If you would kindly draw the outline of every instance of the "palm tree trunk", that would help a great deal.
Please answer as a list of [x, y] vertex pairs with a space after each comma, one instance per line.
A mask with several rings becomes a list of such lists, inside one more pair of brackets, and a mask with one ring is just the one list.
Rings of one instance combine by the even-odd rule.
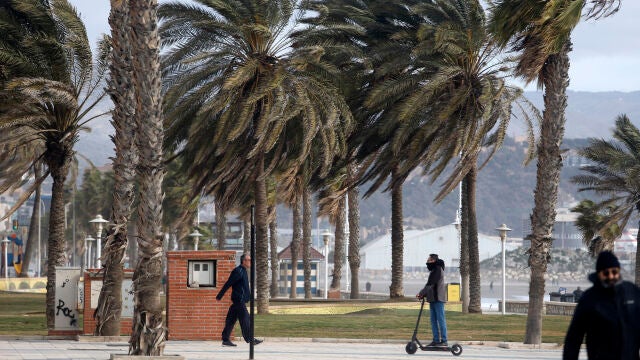
[[251, 249], [251, 239], [250, 222], [245, 219], [243, 219], [243, 229], [244, 227], [243, 236], [243, 252], [246, 253], [250, 253]]
[[114, 181], [112, 215], [113, 228], [108, 230], [108, 234], [104, 249], [104, 278], [95, 313], [96, 326], [94, 334], [101, 336], [120, 336], [120, 327], [122, 304], [122, 296], [121, 291], [124, 274], [123, 261], [128, 242], [127, 233], [127, 228], [131, 214], [134, 196], [135, 166], [137, 162], [137, 156], [134, 137], [136, 127], [134, 119], [135, 105], [135, 95], [131, 85], [131, 57], [128, 31], [129, 27], [129, 9], [126, 2], [112, 0], [109, 21], [111, 26], [112, 42], [112, 52], [110, 68], [109, 92], [114, 104], [114, 109], [112, 115], [112, 123], [115, 129], [115, 135], [113, 139], [115, 145], [116, 155], [113, 166], [114, 172]]
[[258, 314], [268, 314], [269, 310], [269, 288], [268, 275], [269, 271], [268, 256], [268, 248], [269, 244], [267, 236], [268, 231], [267, 198], [266, 181], [264, 171], [264, 157], [262, 155], [258, 164], [256, 176], [254, 183], [256, 231], [256, 242], [255, 246], [256, 252], [256, 267], [255, 271], [257, 275], [256, 279], [257, 295], [257, 310]]
[[292, 209], [293, 236], [290, 247], [291, 253], [291, 272], [290, 293], [289, 297], [293, 299], [297, 297], [297, 269], [299, 249], [302, 241], [302, 219], [300, 207], [300, 203], [296, 197]]
[[391, 248], [392, 254], [390, 298], [399, 298], [404, 297], [403, 282], [403, 275], [404, 271], [403, 266], [403, 218], [402, 189], [403, 185], [397, 179], [398, 166], [396, 164], [392, 170], [392, 181], [393, 183], [391, 192], [392, 202], [392, 209], [391, 222], [392, 228], [391, 235]]
[[470, 288], [469, 284], [470, 280], [469, 240], [468, 232], [469, 224], [469, 207], [465, 205], [469, 202], [467, 198], [468, 193], [467, 189], [468, 185], [465, 177], [462, 181], [461, 190], [461, 205], [460, 244], [460, 261], [461, 289], [462, 309], [462, 313], [466, 314], [469, 313], [470, 293]]
[[139, 199], [137, 223], [138, 239], [138, 261], [133, 277], [133, 282], [135, 291], [133, 329], [129, 343], [129, 355], [159, 356], [163, 354], [167, 334], [163, 322], [163, 307], [160, 296], [162, 284], [163, 235], [161, 230], [163, 193], [162, 188], [164, 173], [162, 150], [163, 135], [161, 86], [159, 48], [160, 42], [157, 29], [157, 0], [130, 0], [131, 42], [134, 86], [137, 104], [136, 111], [137, 136], [136, 145], [140, 157], [138, 165]]
[[467, 180], [467, 201], [466, 206], [468, 209], [468, 225], [467, 229], [468, 239], [469, 269], [469, 313], [482, 313], [481, 306], [481, 285], [477, 225], [475, 205], [475, 187], [477, 175], [477, 169], [474, 165], [465, 177]]
[[305, 185], [302, 192], [303, 204], [303, 245], [302, 250], [304, 278], [304, 285], [305, 299], [311, 299], [312, 295], [311, 290], [311, 259], [310, 261], [311, 253], [311, 234], [312, 230], [311, 211], [312, 206], [310, 192], [307, 186]]
[[544, 301], [545, 275], [552, 245], [552, 232], [556, 214], [556, 208], [560, 172], [562, 167], [561, 146], [564, 133], [565, 113], [567, 102], [566, 90], [569, 82], [568, 72], [569, 68], [569, 59], [568, 54], [572, 43], [568, 40], [559, 54], [549, 57], [542, 70], [544, 74], [544, 101], [545, 107], [541, 127], [540, 142], [537, 153], [537, 169], [536, 186], [534, 194], [534, 207], [531, 219], [532, 234], [530, 235], [531, 245], [528, 262], [531, 270], [529, 290], [529, 302], [524, 343], [529, 344], [541, 344], [543, 300]]
[[49, 221], [49, 234], [47, 250], [47, 276], [46, 311], [47, 325], [48, 329], [53, 329], [55, 325], [55, 270], [56, 266], [65, 266], [64, 241], [64, 185], [68, 172], [70, 164], [70, 156], [66, 155], [72, 153], [70, 145], [69, 148], [59, 152], [59, 158], [47, 160], [53, 182], [51, 203]]
[[271, 274], [271, 284], [270, 291], [271, 297], [275, 297], [279, 294], [278, 283], [278, 270], [279, 265], [278, 256], [278, 251], [277, 247], [278, 245], [277, 222], [277, 208], [275, 205], [271, 205], [268, 210], [270, 215], [269, 230], [270, 261], [271, 267], [270, 266]]
[[[35, 254], [37, 249], [37, 230], [39, 218], [43, 215], [40, 213], [41, 189], [41, 185], [35, 188], [34, 198], [34, 202], [31, 219], [30, 220], [28, 235], [23, 258], [23, 270], [20, 275], [22, 277], [28, 277], [28, 271], [31, 266], [32, 262], [35, 258]], [[37, 162], [34, 166], [35, 177], [39, 179], [41, 172], [41, 165]], [[36, 273], [40, 273], [41, 269], [38, 269]], [[41, 255], [39, 252], [38, 250], [38, 254]]]
[[335, 225], [334, 261], [334, 265], [330, 289], [340, 291], [342, 272], [342, 267], [345, 261], [345, 215], [346, 199], [343, 197], [339, 202], [336, 215], [334, 213]]
[[215, 211], [216, 230], [217, 244], [217, 249], [222, 251], [225, 247], [226, 241], [226, 226], [227, 228], [226, 212], [225, 210], [218, 201], [214, 201]]
[[[359, 187], [354, 187], [348, 191], [348, 217], [350, 233], [349, 234], [349, 258], [348, 258], [351, 276], [351, 288], [350, 299], [359, 299], [359, 279], [360, 257], [359, 253], [360, 227], [359, 223], [360, 219], [359, 198]], [[355, 171], [353, 165], [348, 168], [350, 177], [354, 176]]]

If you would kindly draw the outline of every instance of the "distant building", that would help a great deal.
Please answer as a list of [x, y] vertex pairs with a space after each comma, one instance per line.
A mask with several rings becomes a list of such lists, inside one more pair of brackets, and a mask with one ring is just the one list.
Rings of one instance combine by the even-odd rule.
[[[404, 238], [403, 261], [405, 271], [424, 271], [426, 259], [430, 253], [437, 253], [445, 262], [446, 267], [459, 268], [459, 256], [460, 252], [459, 233], [454, 224], [426, 230], [404, 230]], [[387, 270], [391, 268], [391, 233], [380, 237], [362, 246], [360, 250], [361, 260], [361, 269], [380, 270]], [[480, 261], [492, 257], [501, 252], [501, 241], [496, 232], [496, 236], [489, 236], [482, 234], [478, 234]], [[506, 246], [507, 250], [515, 249], [517, 242], [507, 241]]]
[[[288, 246], [278, 253], [279, 267], [278, 274], [278, 287], [280, 295], [289, 293], [291, 286], [292, 273], [291, 250], [290, 246]], [[324, 260], [324, 256], [318, 251], [315, 248], [311, 247], [310, 261], [311, 263], [311, 292], [313, 296], [317, 295], [318, 287], [319, 264]], [[297, 281], [296, 286], [296, 294], [304, 294], [304, 270], [302, 256], [302, 245], [299, 246], [296, 277]]]
[[555, 221], [552, 235], [553, 239], [553, 247], [563, 249], [584, 249], [585, 247], [582, 240], [582, 234], [575, 225], [578, 215], [577, 213], [572, 212], [567, 208], [558, 208], [556, 211], [556, 219]]

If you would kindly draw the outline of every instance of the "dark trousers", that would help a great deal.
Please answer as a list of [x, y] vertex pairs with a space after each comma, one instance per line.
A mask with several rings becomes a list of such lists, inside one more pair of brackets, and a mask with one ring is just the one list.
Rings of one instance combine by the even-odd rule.
[[225, 327], [222, 333], [222, 340], [226, 341], [230, 340], [230, 336], [233, 329], [237, 320], [239, 320], [242, 333], [243, 337], [246, 342], [250, 342], [253, 338], [251, 334], [250, 323], [250, 317], [245, 304], [243, 303], [234, 303], [229, 307], [225, 323]]

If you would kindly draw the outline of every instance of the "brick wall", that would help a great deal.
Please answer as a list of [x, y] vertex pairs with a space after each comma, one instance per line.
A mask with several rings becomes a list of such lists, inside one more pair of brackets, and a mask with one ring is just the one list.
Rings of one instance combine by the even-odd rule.
[[[167, 255], [167, 324], [170, 340], [221, 340], [221, 334], [224, 326], [227, 310], [231, 303], [229, 290], [221, 302], [215, 299], [219, 290], [226, 281], [230, 273], [237, 265], [235, 260], [236, 256], [236, 251], [169, 251]], [[188, 275], [188, 260], [216, 260], [216, 287], [189, 287], [187, 283]]]
[[[83, 335], [93, 335], [96, 326], [96, 322], [93, 315], [94, 315], [95, 309], [91, 307], [91, 284], [92, 280], [103, 280], [103, 276], [101, 272], [99, 276], [97, 270], [87, 270], [84, 275], [84, 295], [83, 318]], [[120, 335], [130, 335], [132, 331], [132, 318], [128, 317], [129, 318], [122, 317], [121, 320]], [[129, 269], [125, 269], [125, 276], [131, 276], [133, 270]]]

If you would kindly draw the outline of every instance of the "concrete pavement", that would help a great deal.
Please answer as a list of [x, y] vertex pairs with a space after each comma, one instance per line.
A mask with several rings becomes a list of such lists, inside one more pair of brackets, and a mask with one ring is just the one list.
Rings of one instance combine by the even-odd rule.
[[[254, 360], [296, 360], [309, 358], [315, 360], [355, 359], [370, 360], [413, 359], [457, 359], [449, 352], [428, 352], [419, 350], [416, 354], [410, 355], [405, 352], [406, 341], [323, 339], [266, 338], [264, 343], [254, 347]], [[0, 337], [0, 360], [109, 360], [112, 354], [127, 354], [128, 346], [126, 338], [110, 339], [114, 341], [97, 342], [84, 339], [77, 340], [54, 340], [44, 337]], [[478, 342], [474, 343], [460, 343], [463, 347], [463, 351], [459, 359], [476, 360], [561, 359], [562, 348], [554, 344], [544, 344], [535, 347], [518, 343]], [[219, 341], [168, 341], [165, 350], [164, 355], [181, 355], [187, 360], [206, 359], [217, 359], [240, 360], [249, 359], [249, 345], [237, 339], [237, 347], [223, 347]], [[586, 359], [586, 354], [583, 348], [580, 359]]]

